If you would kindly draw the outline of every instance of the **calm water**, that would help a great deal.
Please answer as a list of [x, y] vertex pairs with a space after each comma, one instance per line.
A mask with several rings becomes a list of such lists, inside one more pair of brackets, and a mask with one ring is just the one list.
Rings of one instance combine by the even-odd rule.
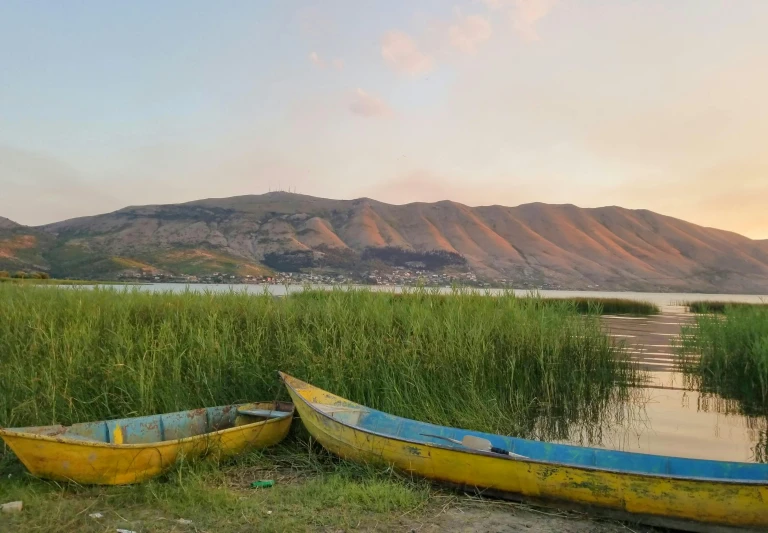
[[[570, 442], [628, 451], [699, 458], [741, 461], [755, 461], [764, 455], [758, 450], [765, 449], [766, 419], [750, 419], [739, 414], [736, 406], [719, 398], [684, 389], [682, 376], [674, 371], [674, 350], [670, 343], [679, 335], [681, 325], [692, 322], [693, 318], [679, 303], [697, 300], [714, 300], [753, 303], [768, 302], [768, 296], [758, 295], [576, 291], [539, 291], [542, 296], [559, 298], [582, 297], [625, 298], [653, 302], [663, 309], [662, 315], [645, 318], [617, 316], [607, 316], [602, 319], [606, 332], [618, 342], [623, 342], [631, 355], [649, 375], [650, 386], [639, 390], [631, 403], [625, 406], [626, 414], [622, 423], [603, 426], [600, 441], [579, 439], [574, 435]], [[265, 292], [278, 296], [303, 290], [303, 286], [259, 285], [150, 284], [138, 286], [139, 290], [156, 292], [207, 291], [217, 292], [238, 291], [260, 294]], [[369, 289], [400, 292], [402, 287], [365, 286]], [[481, 289], [481, 293], [500, 294], [500, 289]], [[521, 296], [528, 295], [528, 291], [514, 291]], [[450, 288], [440, 288], [441, 293], [450, 293]], [[331, 288], [323, 285], [314, 288]]]
[[[684, 389], [682, 385], [682, 376], [674, 373], [654, 373], [654, 380], [667, 384], [670, 388], [655, 387], [642, 389], [640, 396], [630, 408], [632, 415], [626, 423], [603, 428], [603, 441], [599, 443], [593, 442], [594, 446], [638, 452], [697, 458], [753, 462], [761, 456], [760, 442], [765, 449], [766, 423], [765, 419], [751, 419], [735, 413], [735, 407], [719, 398]], [[677, 388], [671, 388], [676, 382]]]
[[[591, 297], [610, 298], [624, 298], [654, 303], [663, 308], [674, 307], [683, 302], [695, 300], [713, 300], [752, 303], [768, 302], [768, 295], [742, 295], [720, 294], [686, 293], [607, 292], [593, 291], [574, 291], [542, 290], [538, 292], [544, 297], [553, 298]], [[217, 284], [195, 284], [159, 283], [136, 286], [143, 290], [158, 292], [167, 291], [178, 292], [187, 290], [200, 291], [226, 292], [232, 290], [253, 293], [262, 293], [267, 290], [272, 295], [280, 296], [293, 292], [305, 290], [302, 285], [265, 285], [255, 284], [239, 285]], [[394, 286], [367, 286], [352, 286], [372, 290], [401, 292], [404, 287]], [[503, 293], [504, 289], [476, 289], [479, 293], [498, 294]], [[336, 286], [314, 285], [311, 287], [324, 289], [343, 288], [347, 286]], [[515, 295], [526, 296], [531, 292], [523, 290], [514, 290]], [[451, 293], [451, 288], [442, 287], [438, 289], [442, 293]]]
[[[603, 443], [592, 443], [610, 448], [637, 452], [711, 459], [741, 461], [764, 460], [766, 425], [765, 419], [748, 418], [738, 414], [738, 404], [710, 394], [703, 394], [694, 390], [686, 390], [683, 376], [675, 371], [673, 342], [678, 336], [682, 325], [694, 323], [694, 317], [681, 306], [671, 305], [677, 301], [700, 298], [700, 295], [671, 295], [673, 299], [665, 303], [660, 295], [654, 295], [656, 303], [664, 307], [661, 315], [649, 317], [606, 316], [602, 318], [605, 330], [617, 341], [624, 343], [630, 355], [649, 376], [649, 386], [639, 391], [634, 403], [627, 407], [630, 415], [625, 423], [604, 428]], [[753, 297], [731, 296], [732, 301], [755, 301]]]

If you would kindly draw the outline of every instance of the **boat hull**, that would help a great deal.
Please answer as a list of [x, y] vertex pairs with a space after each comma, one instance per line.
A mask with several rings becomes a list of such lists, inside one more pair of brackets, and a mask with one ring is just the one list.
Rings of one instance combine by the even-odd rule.
[[742, 484], [701, 479], [685, 479], [594, 469], [522, 459], [514, 459], [489, 453], [469, 451], [422, 443], [371, 432], [335, 418], [319, 406], [335, 406], [351, 413], [358, 405], [286, 375], [281, 374], [303, 423], [311, 435], [327, 449], [343, 458], [362, 463], [385, 463], [404, 471], [464, 489], [505, 498], [531, 500], [538, 502], [559, 502], [605, 511], [613, 517], [692, 531], [764, 531], [768, 525], [768, 482], [761, 484]]
[[[181, 459], [196, 459], [204, 456], [222, 458], [236, 455], [252, 449], [264, 448], [277, 444], [285, 438], [292, 422], [293, 408], [290, 404], [281, 404], [283, 409], [291, 409], [288, 415], [179, 439], [133, 444], [105, 443], [8, 430], [0, 430], [0, 435], [33, 476], [52, 480], [76, 482], [80, 484], [119, 485], [141, 482], [156, 476], [169, 469]], [[206, 410], [202, 409], [178, 414], [180, 424], [190, 424]], [[275, 405], [269, 404], [249, 404], [263, 407]]]

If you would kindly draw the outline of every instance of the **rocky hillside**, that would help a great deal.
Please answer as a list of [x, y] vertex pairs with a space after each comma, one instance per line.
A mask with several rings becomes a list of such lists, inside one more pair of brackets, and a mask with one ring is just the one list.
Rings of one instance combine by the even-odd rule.
[[15, 228], [20, 227], [20, 225], [11, 220], [8, 219], [1, 216], [0, 217], [0, 230], [10, 229], [14, 229]]
[[54, 275], [109, 277], [125, 271], [143, 269], [192, 274], [213, 271], [260, 274], [272, 269], [293, 270], [310, 267], [338, 271], [354, 270], [365, 264], [412, 264], [434, 269], [469, 269], [485, 279], [507, 279], [517, 286], [543, 286], [579, 289], [583, 288], [768, 293], [768, 244], [725, 231], [706, 228], [644, 210], [630, 210], [617, 207], [586, 209], [570, 205], [527, 204], [515, 207], [494, 206], [470, 207], [450, 201], [391, 205], [368, 199], [332, 200], [280, 192], [170, 205], [130, 207], [108, 214], [65, 221], [34, 229], [50, 237], [50, 242], [40, 243], [39, 254]]
[[6, 218], [0, 217], [0, 271], [7, 271], [11, 272], [20, 270], [29, 271], [45, 271], [50, 269], [50, 265], [43, 255], [44, 251], [51, 249], [53, 242], [57, 239], [46, 232], [18, 224]]

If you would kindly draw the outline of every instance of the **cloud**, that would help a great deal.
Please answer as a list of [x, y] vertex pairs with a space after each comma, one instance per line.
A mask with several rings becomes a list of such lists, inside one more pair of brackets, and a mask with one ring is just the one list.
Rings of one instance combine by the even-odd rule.
[[[323, 59], [317, 52], [313, 51], [308, 55], [309, 60], [311, 61], [314, 66], [320, 69], [325, 69], [328, 65], [325, 59]], [[344, 60], [340, 58], [335, 58], [330, 62], [330, 66], [337, 71], [342, 71], [345, 66]]]
[[310, 60], [316, 67], [321, 68], [325, 68], [325, 61], [314, 51], [312, 51], [308, 56]]
[[433, 67], [433, 59], [429, 56], [421, 52], [417, 44], [410, 36], [403, 32], [399, 31], [390, 31], [382, 37], [381, 48], [381, 55], [385, 62], [395, 71], [407, 74], [414, 75], [422, 74], [430, 71]]
[[358, 87], [355, 92], [349, 106], [350, 111], [355, 114], [365, 117], [383, 117], [391, 115], [392, 111], [388, 104], [381, 99], [368, 93]]
[[458, 50], [465, 53], [474, 53], [479, 45], [488, 40], [492, 35], [492, 28], [488, 19], [478, 15], [472, 15], [468, 16], [462, 16], [456, 23], [451, 25], [448, 30], [448, 34], [451, 45]]
[[554, 8], [559, 0], [480, 0], [489, 10], [496, 11], [506, 11], [511, 21], [516, 32], [524, 39], [530, 41], [540, 40], [536, 26], [538, 22], [549, 14]]
[[511, 16], [514, 28], [525, 40], [534, 41], [539, 39], [536, 24], [542, 19], [550, 13], [556, 4], [556, 0], [515, 0]]

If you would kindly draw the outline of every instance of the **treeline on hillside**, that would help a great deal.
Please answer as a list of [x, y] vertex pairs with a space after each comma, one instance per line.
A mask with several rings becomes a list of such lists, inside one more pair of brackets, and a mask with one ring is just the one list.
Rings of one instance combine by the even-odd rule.
[[390, 265], [397, 266], [420, 268], [428, 270], [437, 270], [449, 266], [465, 266], [467, 262], [466, 258], [457, 253], [441, 250], [432, 250], [423, 252], [408, 250], [397, 247], [382, 247], [378, 248], [368, 248], [362, 253], [362, 261], [378, 260]]
[[314, 255], [312, 251], [298, 250], [297, 251], [281, 252], [272, 252], [265, 254], [264, 258], [262, 262], [267, 266], [275, 270], [283, 272], [297, 272], [305, 268], [310, 268], [314, 267]]
[[458, 253], [438, 250], [420, 252], [394, 247], [366, 248], [361, 254], [349, 249], [340, 248], [320, 247], [316, 251], [302, 250], [283, 252], [272, 252], [265, 255], [263, 261], [265, 265], [278, 271], [289, 272], [295, 272], [308, 268], [336, 268], [350, 271], [366, 269], [373, 264], [405, 267], [428, 270], [437, 270], [450, 266], [466, 267], [467, 263], [466, 259]]
[[0, 279], [7, 279], [11, 278], [16, 279], [50, 279], [50, 274], [43, 272], [32, 272], [18, 271], [11, 273], [4, 270], [0, 270]]

